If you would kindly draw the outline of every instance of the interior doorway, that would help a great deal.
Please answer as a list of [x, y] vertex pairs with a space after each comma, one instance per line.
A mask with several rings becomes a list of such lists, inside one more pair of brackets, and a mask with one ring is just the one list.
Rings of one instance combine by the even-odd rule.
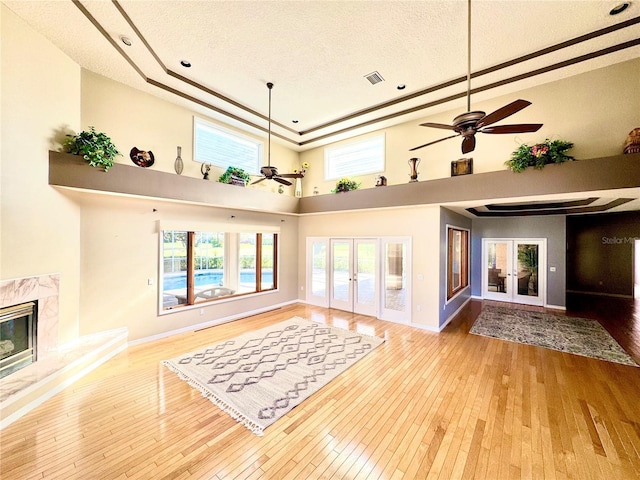
[[483, 267], [483, 298], [501, 301], [534, 305], [544, 305], [546, 296], [546, 239], [510, 239], [483, 239], [482, 249]]

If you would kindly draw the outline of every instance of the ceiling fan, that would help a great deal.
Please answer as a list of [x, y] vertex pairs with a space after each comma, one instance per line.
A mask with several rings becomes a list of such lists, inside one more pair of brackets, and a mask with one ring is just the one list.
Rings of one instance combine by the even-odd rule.
[[285, 178], [304, 178], [302, 173], [279, 174], [276, 167], [270, 165], [271, 135], [271, 91], [273, 87], [273, 83], [269, 82], [266, 84], [269, 91], [269, 108], [268, 119], [269, 123], [268, 132], [268, 163], [266, 166], [262, 166], [260, 172], [263, 177], [251, 183], [256, 184], [265, 180], [273, 180], [284, 185], [290, 186], [293, 184]]
[[468, 0], [468, 34], [467, 83], [467, 112], [455, 117], [452, 125], [428, 122], [420, 124], [420, 126], [450, 130], [456, 131], [455, 135], [448, 136], [410, 149], [412, 151], [458, 136], [462, 136], [462, 153], [465, 154], [474, 151], [476, 142], [475, 133], [506, 134], [535, 132], [541, 128], [543, 124], [519, 124], [490, 126], [495, 123], [508, 117], [529, 106], [531, 102], [519, 99], [488, 114], [482, 111], [471, 111], [470, 97], [471, 89], [470, 85], [471, 77], [471, 0]]

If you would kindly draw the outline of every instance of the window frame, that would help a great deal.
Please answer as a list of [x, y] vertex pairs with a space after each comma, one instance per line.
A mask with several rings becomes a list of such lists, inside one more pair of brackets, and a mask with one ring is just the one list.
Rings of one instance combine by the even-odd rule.
[[[266, 231], [262, 232], [258, 231], [244, 232], [255, 236], [255, 270], [256, 281], [254, 290], [247, 292], [239, 292], [240, 284], [241, 261], [240, 256], [240, 241], [232, 242], [231, 238], [236, 234], [239, 241], [238, 232], [231, 232], [196, 229], [174, 229], [168, 228], [160, 230], [160, 263], [158, 287], [159, 301], [159, 311], [161, 315], [180, 311], [235, 299], [277, 291], [279, 287], [279, 232]], [[196, 235], [204, 233], [213, 233], [217, 234], [224, 233], [225, 237], [224, 244], [225, 253], [224, 258], [223, 277], [228, 279], [232, 272], [237, 272], [236, 287], [233, 294], [208, 299], [197, 298], [197, 289], [195, 284], [196, 262]], [[182, 232], [186, 233], [185, 259], [186, 265], [185, 275], [187, 280], [184, 294], [173, 293], [176, 296], [187, 300], [183, 303], [164, 307], [164, 298], [166, 291], [164, 287], [165, 274], [164, 267], [164, 237], [166, 232]], [[273, 235], [273, 265], [272, 270], [273, 286], [269, 288], [262, 288], [262, 264], [258, 262], [262, 255], [262, 238], [263, 234]], [[228, 249], [236, 250], [230, 253]]]
[[[446, 225], [446, 272], [447, 302], [451, 300], [462, 291], [469, 287], [470, 257], [470, 230], [466, 228], [450, 225]], [[458, 232], [462, 234], [460, 251], [458, 256], [454, 251], [453, 235]], [[460, 271], [459, 275], [460, 281], [459, 285], [453, 285], [454, 271], [454, 260], [459, 259]]]
[[[241, 168], [247, 173], [252, 174], [259, 174], [263, 163], [265, 143], [261, 140], [224, 127], [196, 116], [193, 116], [193, 160], [196, 162], [211, 165], [220, 168], [224, 170], [230, 166]], [[256, 150], [256, 159], [251, 159], [254, 164], [249, 168], [246, 163], [238, 164], [234, 163], [234, 159], [229, 158], [224, 162], [212, 161], [205, 158], [201, 157], [201, 153], [202, 146], [198, 147], [198, 127], [200, 126], [218, 133], [222, 137], [232, 140], [236, 139], [240, 144], [241, 142], [253, 145]]]
[[[340, 143], [339, 145], [325, 147], [324, 152], [324, 181], [336, 180], [346, 177], [353, 177], [374, 174], [384, 172], [386, 167], [386, 134], [382, 132], [352, 141]], [[349, 150], [357, 149], [358, 146], [371, 144], [375, 142], [381, 142], [381, 151], [377, 153], [381, 154], [380, 165], [376, 165], [369, 169], [364, 170], [340, 173], [332, 171], [332, 161], [337, 161], [337, 158], [331, 158], [342, 155], [346, 155]]]

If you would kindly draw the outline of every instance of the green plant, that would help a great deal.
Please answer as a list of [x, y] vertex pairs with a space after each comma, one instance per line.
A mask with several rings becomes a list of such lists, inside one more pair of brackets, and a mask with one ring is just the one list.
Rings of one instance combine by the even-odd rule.
[[231, 183], [232, 177], [240, 179], [244, 181], [245, 185], [251, 180], [251, 176], [242, 169], [241, 168], [229, 166], [223, 174], [218, 178], [218, 182], [223, 183]]
[[360, 182], [356, 182], [356, 181], [345, 177], [340, 179], [336, 183], [336, 187], [332, 190], [332, 193], [336, 193], [345, 192], [358, 189], [361, 185]]
[[64, 142], [64, 146], [67, 152], [76, 155], [82, 155], [87, 162], [93, 167], [102, 167], [106, 173], [113, 165], [115, 157], [121, 154], [108, 136], [103, 133], [96, 132], [92, 125], [88, 131], [83, 131], [75, 135], [67, 135], [68, 139]]
[[542, 169], [546, 164], [553, 163], [562, 163], [566, 161], [574, 160], [574, 157], [567, 155], [566, 152], [573, 147], [573, 143], [567, 141], [547, 139], [542, 143], [531, 146], [524, 144], [512, 153], [510, 159], [504, 163], [514, 172], [521, 172], [531, 165], [537, 169]]

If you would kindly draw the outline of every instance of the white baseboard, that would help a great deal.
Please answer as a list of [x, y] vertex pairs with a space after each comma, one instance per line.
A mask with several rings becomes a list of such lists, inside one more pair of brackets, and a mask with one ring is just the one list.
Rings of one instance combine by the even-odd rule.
[[219, 325], [247, 317], [263, 313], [296, 303], [302, 303], [297, 299], [250, 311], [243, 312], [214, 320], [200, 323], [150, 336], [128, 342], [128, 346], [134, 346], [165, 338], [182, 333], [191, 332]]

